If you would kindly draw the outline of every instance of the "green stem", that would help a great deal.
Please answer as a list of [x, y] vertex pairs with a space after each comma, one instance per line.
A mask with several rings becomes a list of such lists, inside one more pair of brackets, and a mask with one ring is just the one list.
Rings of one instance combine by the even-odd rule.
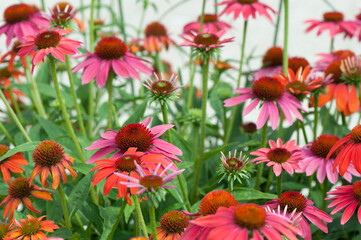
[[289, 4], [288, 0], [284, 0], [284, 8], [285, 12], [284, 25], [284, 42], [283, 59], [283, 72], [287, 77], [288, 65], [288, 29], [289, 21], [288, 23], [289, 15]]
[[198, 31], [198, 33], [202, 33], [203, 24], [204, 22], [204, 18], [205, 8], [206, 0], [203, 0], [202, 6], [202, 10], [199, 22], [200, 23]]
[[279, 30], [280, 20], [281, 12], [282, 8], [283, 0], [280, 0], [279, 2], [278, 13], [279, 13], [277, 17], [275, 28], [274, 38], [273, 41], [273, 46], [276, 46], [277, 42], [277, 39]]
[[65, 61], [66, 63], [68, 76], [72, 94], [74, 105], [76, 109], [78, 120], [81, 132], [84, 137], [88, 137], [86, 136], [86, 132], [81, 114], [80, 108], [77, 99], [78, 101], [77, 95], [75, 89], [72, 72], [71, 71], [71, 67], [70, 60], [68, 55], [65, 55]]
[[107, 128], [110, 129], [112, 128], [112, 124], [113, 110], [113, 83], [112, 85], [114, 75], [112, 69], [109, 73], [107, 82], [108, 100], [108, 117]]
[[314, 97], [314, 120], [313, 137], [314, 137], [313, 140], [316, 140], [317, 136], [317, 132], [318, 120], [318, 94], [315, 94]]
[[345, 127], [347, 127], [347, 124], [345, 115], [342, 111], [340, 114], [341, 114], [342, 125]]
[[[254, 189], [258, 190], [259, 188], [262, 175], [263, 171], [264, 165], [263, 163], [259, 164], [258, 165], [258, 169], [256, 178], [255, 187]], [[266, 146], [267, 136], [267, 121], [263, 127], [262, 132], [261, 148]]]
[[282, 194], [282, 171], [281, 173], [278, 177], [277, 175], [277, 192], [279, 198]]
[[85, 163], [86, 161], [81, 148], [79, 144], [79, 142], [76, 136], [67, 113], [64, 103], [60, 90], [60, 88], [56, 73], [56, 70], [54, 58], [51, 56], [48, 58], [50, 65], [51, 74], [53, 79], [55, 88], [60, 106], [62, 113], [63, 117], [65, 121], [68, 132], [69, 132], [74, 143], [80, 158], [81, 162]]
[[29, 137], [21, 123], [17, 117], [15, 113], [9, 104], [4, 95], [2, 89], [0, 89], [0, 97], [4, 103], [8, 111], [8, 112], [13, 119], [19, 129], [22, 133], [25, 138], [28, 142], [32, 142], [31, 141], [30, 137]]
[[46, 11], [45, 0], [41, 0], [42, 11], [45, 12]]
[[195, 179], [193, 191], [192, 196], [193, 201], [195, 200], [198, 192], [198, 187], [200, 179], [201, 170], [203, 162], [204, 154], [205, 143], [206, 123], [207, 108], [208, 92], [208, 77], [209, 65], [210, 57], [208, 53], [208, 52], [204, 54], [203, 63], [203, 67], [202, 88], [202, 114], [201, 121], [200, 148], [199, 152], [200, 150], [199, 158], [195, 167]]
[[283, 126], [284, 116], [282, 111], [280, 114], [280, 119], [278, 133], [278, 138], [282, 138]]
[[18, 117], [20, 122], [24, 122], [24, 120], [17, 101], [14, 95], [11, 87], [8, 87], [8, 89], [10, 96], [12, 102], [16, 113]]
[[[190, 81], [190, 86], [188, 94], [187, 104], [187, 108], [188, 110], [192, 108], [193, 104], [193, 100], [194, 84], [194, 80], [196, 69], [196, 63], [194, 63], [192, 62], [192, 58], [190, 58], [190, 74], [191, 72]], [[197, 59], [194, 60], [197, 61]]]
[[295, 122], [296, 126], [296, 145], [299, 145], [300, 143], [300, 131], [299, 133], [300, 128], [299, 125], [300, 121], [296, 120], [296, 124]]
[[[247, 31], [248, 21], [245, 21], [244, 24], [243, 31], [243, 35], [241, 49], [241, 53], [239, 69], [236, 88], [238, 88], [240, 87], [241, 79], [243, 72], [243, 64], [245, 52], [246, 35]], [[232, 128], [234, 124], [235, 119], [237, 110], [237, 106], [234, 106], [232, 109], [231, 116], [230, 120], [228, 124], [227, 132], [225, 133], [224, 144], [226, 144], [228, 143], [232, 132]]]
[[140, 20], [138, 27], [137, 34], [137, 38], [140, 38], [140, 35], [142, 31], [145, 17], [146, 9], [143, 5], [142, 12]]
[[218, 2], [217, 0], [214, 0], [214, 7], [215, 15], [218, 15], [218, 4], [217, 6]]
[[271, 184], [273, 180], [274, 176], [274, 173], [271, 168], [269, 171], [269, 173], [266, 185], [265, 190], [264, 192], [268, 192]]
[[119, 213], [113, 226], [110, 233], [109, 234], [107, 238], [107, 240], [111, 240], [115, 232], [122, 217], [124, 213], [125, 208], [127, 204], [127, 202], [124, 198], [123, 201], [123, 202], [120, 209]]
[[42, 101], [38, 90], [37, 84], [35, 80], [30, 71], [31, 71], [29, 67], [33, 65], [30, 63], [29, 57], [26, 57], [26, 65], [28, 66], [25, 70], [24, 68], [26, 77], [27, 78], [30, 80], [32, 87], [32, 88], [34, 95], [33, 99], [35, 107], [40, 116], [46, 119], [47, 119], [47, 115], [46, 115]]
[[309, 141], [308, 140], [307, 134], [305, 129], [305, 125], [303, 121], [300, 121], [302, 131], [304, 138], [306, 144], [308, 144]]
[[148, 238], [148, 234], [145, 223], [142, 213], [139, 200], [138, 195], [133, 195], [134, 199], [135, 209], [139, 222], [140, 228], [143, 232], [144, 236]]
[[13, 139], [6, 129], [2, 123], [1, 121], [0, 124], [0, 130], [4, 133], [5, 137], [10, 141], [8, 142], [11, 142], [15, 147], [16, 145]]
[[330, 48], [330, 53], [332, 53], [334, 48], [334, 38], [331, 39]]
[[155, 62], [159, 72], [160, 73], [166, 72], [165, 71], [164, 65], [160, 58], [159, 53], [157, 50], [155, 53]]
[[155, 207], [153, 202], [150, 198], [148, 201], [149, 205], [149, 212], [151, 225], [152, 231], [152, 237], [153, 235], [152, 239], [154, 240], [158, 240], [156, 226], [156, 222]]
[[118, 0], [119, 13], [120, 17], [120, 22], [119, 26], [123, 36], [123, 41], [126, 42], [127, 42], [127, 35], [125, 30], [125, 26], [123, 10], [122, 5], [122, 0]]
[[71, 229], [72, 226], [68, 211], [67, 205], [64, 193], [62, 188], [62, 184], [59, 184], [57, 189], [60, 199], [61, 204], [63, 211], [64, 218], [65, 220], [65, 224], [68, 229]]
[[326, 202], [325, 198], [327, 197], [328, 185], [328, 180], [327, 176], [324, 180], [323, 185], [323, 195], [322, 210], [325, 211], [326, 211]]
[[[167, 110], [166, 102], [165, 104], [160, 103], [162, 112], [163, 119], [163, 123], [165, 124], [169, 124]], [[168, 131], [170, 130], [166, 131], [167, 137], [169, 143], [172, 143], [171, 134], [170, 136], [170, 131]]]

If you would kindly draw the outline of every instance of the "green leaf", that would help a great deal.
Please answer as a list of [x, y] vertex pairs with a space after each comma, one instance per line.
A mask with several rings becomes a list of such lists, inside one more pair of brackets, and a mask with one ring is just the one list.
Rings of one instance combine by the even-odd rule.
[[87, 174], [97, 165], [95, 164], [91, 164], [81, 163], [75, 162], [74, 166], [72, 167], [76, 170], [86, 175]]
[[139, 123], [140, 120], [143, 116], [147, 106], [148, 101], [147, 103], [146, 99], [142, 104], [138, 105], [134, 111], [134, 113], [128, 118], [124, 124], [125, 125], [132, 123]]
[[[174, 129], [170, 129], [171, 137], [173, 141], [173, 144], [179, 148], [183, 153], [183, 155], [178, 157], [184, 162], [193, 162], [193, 152], [191, 147], [187, 141], [177, 132]], [[180, 165], [181, 167], [181, 164]]]
[[11, 149], [5, 154], [1, 157], [0, 156], [0, 161], [4, 160], [4, 159], [9, 157], [15, 154], [16, 153], [20, 152], [33, 151], [35, 148], [40, 142], [38, 141], [34, 142], [30, 142], [19, 145]]
[[50, 138], [50, 139], [54, 139], [54, 140], [60, 137], [68, 135], [67, 134], [67, 132], [63, 129], [54, 123], [43, 118], [39, 116], [36, 116], [39, 123], [45, 131]]
[[245, 188], [241, 187], [242, 188], [236, 188], [235, 191], [232, 192], [232, 194], [236, 199], [238, 201], [242, 201], [247, 200], [247, 201], [251, 200], [264, 199], [273, 199], [277, 198], [277, 195], [268, 193], [264, 193], [254, 189], [249, 188]]
[[226, 145], [223, 145], [220, 147], [213, 150], [209, 151], [204, 154], [204, 161], [210, 159], [213, 155], [217, 154], [221, 154], [219, 153], [224, 150], [233, 145], [235, 145], [235, 143], [230, 143]]
[[70, 218], [80, 208], [85, 201], [89, 193], [91, 185], [91, 182], [93, 174], [87, 174], [81, 179], [73, 189], [69, 196], [69, 199], [68, 204], [70, 208], [69, 210], [70, 214]]
[[62, 220], [63, 216], [63, 212], [59, 196], [58, 194], [54, 194], [53, 196], [54, 200], [52, 201], [46, 201], [47, 208], [47, 215], [49, 216], [46, 218], [55, 222], [55, 224], [57, 224]]
[[135, 208], [135, 204], [134, 203], [130, 206], [127, 204], [124, 211], [125, 222], [128, 223], [129, 220], [132, 212], [133, 212]]
[[104, 220], [103, 227], [103, 231], [100, 240], [106, 240], [110, 233], [115, 222], [117, 218], [117, 216], [120, 210], [120, 207], [106, 207], [108, 208], [99, 207], [100, 212], [101, 216]]
[[69, 229], [63, 227], [60, 228], [54, 231], [54, 233], [52, 233], [48, 236], [51, 237], [57, 237], [67, 239], [69, 239], [73, 237], [73, 235], [70, 229]]

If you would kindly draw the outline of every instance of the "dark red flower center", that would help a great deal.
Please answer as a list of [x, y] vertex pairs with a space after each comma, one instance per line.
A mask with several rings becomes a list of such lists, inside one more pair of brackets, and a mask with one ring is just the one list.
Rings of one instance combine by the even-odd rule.
[[339, 22], [343, 20], [344, 19], [344, 15], [340, 12], [326, 12], [328, 13], [324, 13], [323, 16], [324, 21], [329, 22]]
[[358, 125], [352, 129], [350, 135], [351, 133], [351, 138], [354, 142], [359, 143], [361, 142], [361, 125]]
[[12, 50], [10, 50], [14, 53], [16, 53], [20, 50], [19, 46], [21, 45], [21, 42], [17, 41], [16, 40], [13, 44]]
[[257, 127], [255, 123], [249, 122], [247, 123], [242, 124], [242, 126], [241, 126], [246, 133], [253, 133], [257, 131]]
[[129, 124], [120, 129], [115, 138], [115, 142], [118, 146], [121, 151], [125, 152], [131, 147], [136, 147], [137, 151], [144, 152], [145, 152], [150, 149], [154, 137], [150, 130], [145, 127], [144, 125], [137, 123], [132, 123], [134, 124]]
[[[324, 135], [319, 136], [312, 144], [310, 148], [313, 153], [318, 156], [322, 158], [326, 158], [326, 157], [333, 146], [339, 139], [337, 136], [332, 135], [328, 134], [324, 134]], [[334, 158], [336, 154], [335, 153], [331, 156]]]
[[308, 65], [309, 67], [309, 63], [305, 58], [299, 57], [293, 57], [288, 59], [288, 68], [292, 69], [294, 73], [296, 73], [298, 69], [302, 67], [302, 69], [305, 69]]
[[11, 73], [8, 68], [9, 67], [3, 67], [5, 68], [0, 68], [0, 78], [9, 78], [11, 77]]
[[204, 45], [208, 47], [212, 45], [217, 44], [219, 39], [217, 35], [210, 33], [202, 33], [195, 36], [194, 41], [194, 43], [200, 45]]
[[16, 4], [7, 8], [4, 13], [4, 18], [7, 23], [12, 24], [27, 20], [32, 16], [34, 12], [30, 6], [26, 4]]
[[286, 162], [291, 156], [291, 154], [287, 149], [281, 148], [273, 148], [275, 149], [271, 149], [267, 154], [268, 159], [271, 161], [278, 163], [282, 163]]
[[231, 169], [236, 171], [244, 167], [244, 163], [237, 158], [233, 157], [226, 159], [226, 162], [227, 164], [230, 168]]
[[237, 0], [238, 3], [245, 4], [251, 4], [258, 1], [259, 0]]
[[58, 32], [54, 31], [46, 31], [37, 35], [35, 41], [35, 45], [40, 49], [44, 49], [52, 47], [56, 47], [60, 41], [61, 40], [61, 36]]
[[259, 229], [265, 225], [266, 217], [266, 211], [261, 207], [255, 204], [251, 203], [245, 203], [238, 206], [234, 213], [234, 219], [235, 223], [242, 227], [246, 228], [249, 230]]
[[52, 18], [53, 19], [57, 22], [60, 23], [65, 23], [72, 19], [74, 16], [73, 12], [72, 14], [73, 6], [66, 2], [60, 2], [55, 5], [52, 10], [53, 11]]
[[152, 91], [157, 93], [159, 95], [168, 95], [174, 88], [173, 84], [169, 81], [164, 80], [160, 80], [152, 83], [151, 88]]
[[5, 145], [0, 144], [0, 157], [1, 157], [7, 153], [9, 149], [9, 147]]
[[168, 212], [162, 216], [159, 222], [161, 227], [166, 233], [167, 235], [170, 234], [182, 234], [189, 223], [189, 217], [182, 212], [180, 211], [175, 210], [173, 211]]
[[282, 84], [276, 79], [271, 77], [262, 77], [255, 81], [252, 88], [252, 89], [257, 98], [268, 101], [273, 101], [278, 99], [281, 98], [284, 92], [284, 88]]
[[21, 232], [23, 236], [27, 236], [29, 237], [34, 235], [40, 231], [41, 225], [41, 221], [40, 221], [37, 219], [30, 219], [28, 220], [27, 220], [22, 223]]
[[64, 150], [61, 145], [51, 140], [47, 140], [42, 142], [34, 149], [32, 156], [34, 163], [43, 167], [49, 167], [56, 166], [64, 157]]
[[115, 160], [117, 167], [118, 170], [122, 172], [124, 171], [129, 172], [136, 170], [135, 162], [136, 160], [137, 164], [141, 164], [141, 157], [138, 156], [134, 154], [126, 154], [120, 157]]
[[359, 20], [361, 20], [361, 13], [357, 15], [356, 14], [356, 19]]
[[291, 92], [295, 93], [293, 92], [301, 93], [305, 91], [306, 91], [307, 87], [307, 84], [303, 83], [305, 82], [297, 81], [293, 81], [288, 83], [287, 83], [285, 87], [287, 91]]
[[231, 206], [238, 206], [238, 204], [236, 200], [233, 195], [226, 191], [222, 190], [217, 190], [210, 192], [204, 196], [199, 206], [198, 211], [201, 215], [206, 216], [206, 215], [215, 214], [218, 208], [220, 207], [224, 207], [228, 208]]
[[283, 61], [283, 49], [279, 47], [273, 47], [269, 49], [263, 57], [262, 62], [265, 67], [272, 66], [278, 66], [282, 65]]
[[9, 232], [9, 228], [7, 224], [3, 223], [0, 223], [0, 239], [3, 239], [5, 235]]
[[306, 207], [306, 199], [303, 195], [298, 192], [292, 191], [286, 191], [288, 192], [284, 192], [279, 199], [279, 204], [283, 210], [287, 204], [287, 207], [288, 205], [287, 212], [291, 213], [294, 209], [298, 209], [295, 211], [300, 212]]
[[333, 55], [338, 56], [340, 60], [343, 60], [351, 56], [355, 56], [355, 53], [349, 50], [340, 50], [333, 52]]
[[19, 177], [12, 181], [9, 186], [8, 191], [9, 196], [13, 199], [22, 199], [25, 197], [29, 197], [31, 194], [32, 189], [33, 191], [33, 185], [30, 184], [27, 179], [23, 177]]
[[341, 64], [341, 60], [336, 60], [338, 61], [334, 61], [326, 68], [325, 73], [326, 77], [328, 74], [332, 74], [333, 75], [332, 79], [333, 79], [335, 83], [341, 83], [344, 81], [341, 78], [342, 74], [341, 67], [340, 69]]
[[118, 59], [124, 56], [127, 51], [127, 49], [126, 45], [123, 41], [116, 37], [105, 37], [99, 41], [95, 49], [95, 52], [100, 58], [105, 59], [111, 60], [112, 59]]
[[[204, 17], [203, 22], [205, 23], [216, 22], [217, 20], [217, 15], [215, 14], [204, 14]], [[198, 18], [198, 21], [200, 21], [201, 17], [200, 15]]]
[[144, 32], [146, 37], [153, 36], [159, 37], [163, 36], [167, 36], [167, 30], [164, 25], [159, 22], [152, 22], [146, 27]]
[[139, 183], [145, 187], [150, 188], [155, 188], [155, 189], [159, 187], [163, 184], [163, 180], [162, 177], [155, 175], [147, 175], [141, 178], [140, 177]]
[[356, 197], [361, 200], [361, 180], [356, 182], [353, 184], [353, 192]]

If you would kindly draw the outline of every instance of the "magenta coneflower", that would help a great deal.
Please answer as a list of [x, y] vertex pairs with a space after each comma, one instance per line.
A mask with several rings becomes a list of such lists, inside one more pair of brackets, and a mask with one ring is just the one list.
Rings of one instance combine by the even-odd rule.
[[[361, 196], [361, 181], [357, 181], [352, 185], [337, 186], [336, 189], [327, 193], [329, 195], [336, 195], [333, 197], [327, 198], [324, 200], [335, 200], [327, 208], [337, 207], [330, 213], [333, 215], [343, 210], [345, 212], [342, 214], [341, 223], [343, 225], [351, 218], [354, 213], [360, 202]], [[361, 224], [361, 209], [359, 206], [358, 210], [357, 215], [359, 223]]]
[[0, 27], [0, 35], [4, 33], [7, 35], [6, 44], [8, 47], [10, 44], [12, 39], [15, 37], [22, 42], [24, 41], [24, 36], [31, 35], [38, 33], [40, 28], [49, 28], [49, 19], [41, 12], [37, 12], [30, 6], [26, 4], [20, 3], [22, 4], [16, 4], [12, 5], [5, 10], [4, 15], [4, 19], [6, 23]]
[[113, 70], [115, 74], [121, 77], [139, 79], [139, 74], [137, 70], [145, 74], [149, 75], [152, 73], [151, 68], [142, 63], [146, 61], [131, 54], [123, 41], [116, 37], [105, 37], [98, 42], [94, 53], [87, 52], [79, 57], [88, 57], [71, 71], [76, 72], [83, 68], [84, 68], [82, 76], [82, 84], [86, 84], [96, 77], [96, 82], [99, 87], [102, 87], [106, 84], [109, 73], [109, 71]]
[[[227, 30], [231, 28], [231, 27], [232, 26], [225, 22], [219, 20], [217, 15], [215, 14], [204, 14], [204, 18], [202, 28], [202, 32], [209, 32], [214, 33], [223, 30]], [[184, 26], [183, 33], [197, 32], [199, 31], [200, 23], [200, 17], [202, 16], [199, 16], [197, 21], [193, 22], [190, 23]]]
[[65, 60], [65, 55], [73, 55], [79, 53], [78, 49], [81, 45], [81, 42], [63, 37], [63, 35], [69, 34], [69, 31], [63, 29], [55, 28], [50, 30], [42, 29], [37, 35], [33, 36], [34, 35], [25, 36], [24, 38], [27, 42], [19, 46], [20, 49], [17, 55], [22, 56], [29, 55], [35, 52], [32, 61], [32, 72], [35, 65], [42, 61], [46, 55], [50, 54], [57, 59], [64, 62]]
[[262, 148], [250, 153], [251, 155], [258, 156], [252, 160], [252, 163], [257, 163], [257, 164], [265, 162], [267, 163], [267, 166], [272, 167], [273, 165], [273, 170], [276, 176], [280, 175], [282, 171], [282, 168], [290, 174], [292, 175], [295, 170], [299, 169], [298, 162], [302, 159], [303, 155], [300, 150], [299, 146], [295, 145], [295, 141], [293, 140], [286, 142], [284, 145], [279, 137], [277, 143], [272, 140], [268, 141], [271, 148]]
[[281, 210], [283, 210], [287, 207], [287, 211], [290, 213], [296, 209], [296, 213], [302, 213], [299, 218], [300, 219], [299, 224], [297, 227], [300, 232], [302, 237], [306, 240], [311, 240], [312, 238], [311, 230], [306, 218], [321, 230], [326, 233], [328, 232], [326, 222], [332, 222], [332, 218], [326, 213], [316, 208], [311, 200], [306, 199], [303, 195], [297, 192], [292, 191], [285, 192], [278, 198], [268, 202], [265, 204], [272, 209], [276, 209], [280, 206]]
[[150, 170], [150, 174], [146, 174], [146, 173], [135, 161], [134, 163], [140, 178], [135, 178], [127, 175], [129, 174], [114, 173], [124, 179], [129, 180], [129, 182], [118, 182], [130, 188], [140, 188], [136, 194], [141, 194], [148, 190], [149, 191], [154, 192], [161, 188], [165, 189], [170, 188], [176, 188], [176, 186], [170, 186], [165, 184], [175, 179], [178, 175], [182, 173], [185, 169], [178, 170], [166, 175], [167, 171], [174, 167], [174, 162], [165, 167], [163, 171], [160, 172], [159, 169], [164, 166], [160, 162], [154, 170], [154, 171]]
[[207, 239], [218, 240], [233, 240], [242, 239], [246, 240], [251, 239], [263, 239], [263, 236], [270, 240], [275, 240], [282, 239], [282, 235], [291, 240], [297, 240], [296, 235], [300, 233], [295, 226], [293, 226], [290, 219], [280, 214], [274, 213], [267, 211], [262, 207], [256, 204], [250, 203], [245, 203], [236, 207], [232, 206], [228, 208], [222, 207], [218, 208], [216, 214], [198, 218], [190, 222], [203, 227], [213, 228], [209, 233]]
[[198, 34], [197, 32], [191, 31], [191, 32], [186, 34], [182, 34], [182, 38], [186, 40], [187, 41], [178, 45], [181, 46], [187, 46], [194, 47], [199, 49], [203, 49], [206, 51], [210, 51], [210, 50], [222, 47], [224, 43], [232, 42], [234, 38], [234, 37], [221, 40], [220, 39], [225, 33], [225, 31], [219, 31], [214, 33], [210, 32], [206, 33], [202, 33]]
[[243, 18], [246, 22], [251, 15], [254, 18], [256, 18], [256, 13], [260, 14], [258, 15], [263, 15], [272, 22], [274, 21], [272, 19], [268, 12], [269, 11], [273, 13], [277, 12], [274, 10], [269, 6], [265, 4], [258, 2], [258, 0], [227, 0], [217, 4], [220, 5], [226, 5], [225, 9], [219, 14], [220, 16], [224, 14], [228, 15], [232, 13], [233, 11], [234, 16], [234, 20], [238, 18], [242, 12]]
[[[326, 175], [328, 180], [333, 184], [337, 183], [338, 177], [338, 171], [333, 171], [333, 166], [338, 150], [326, 161], [326, 157], [332, 147], [339, 139], [337, 136], [332, 135], [328, 134], [325, 134], [320, 136], [314, 141], [306, 146], [305, 148], [301, 149], [304, 155], [303, 159], [299, 162], [300, 170], [295, 172], [305, 172], [307, 176], [314, 174], [317, 170], [317, 178], [320, 183], [324, 182]], [[352, 175], [360, 176], [354, 168], [352, 164], [350, 166], [343, 176], [350, 183], [352, 179]]]
[[298, 109], [305, 111], [302, 107], [298, 99], [289, 93], [285, 91], [285, 87], [277, 79], [270, 77], [262, 77], [254, 82], [252, 88], [239, 88], [234, 91], [239, 94], [239, 96], [227, 99], [224, 102], [224, 106], [229, 107], [237, 105], [244, 102], [249, 99], [252, 99], [252, 102], [245, 108], [243, 112], [243, 116], [248, 114], [250, 112], [257, 106], [261, 103], [261, 110], [256, 123], [258, 129], [262, 128], [266, 122], [269, 117], [273, 131], [276, 129], [279, 121], [279, 110], [278, 106], [282, 110], [284, 115], [288, 122], [292, 125], [293, 121], [291, 113], [293, 113], [299, 120], [303, 121], [302, 115]]
[[311, 19], [304, 22], [311, 25], [306, 29], [306, 33], [316, 28], [318, 28], [317, 35], [319, 35], [324, 31], [329, 30], [330, 36], [332, 40], [336, 35], [340, 33], [344, 33], [346, 37], [347, 36], [352, 37], [355, 33], [357, 26], [357, 24], [353, 21], [344, 21], [344, 15], [340, 12], [327, 12], [323, 14], [323, 20], [319, 20]]
[[157, 154], [161, 154], [174, 160], [181, 161], [174, 155], [182, 155], [182, 151], [175, 146], [159, 138], [163, 133], [175, 125], [161, 125], [148, 129], [147, 127], [150, 123], [152, 117], [148, 117], [141, 123], [137, 123], [127, 124], [118, 131], [112, 130], [107, 131], [101, 135], [102, 138], [95, 141], [88, 147], [84, 150], [94, 150], [99, 149], [86, 163], [91, 163], [102, 158], [108, 154], [116, 151], [111, 158], [117, 158], [124, 154], [129, 148], [133, 147], [137, 148], [137, 151]]

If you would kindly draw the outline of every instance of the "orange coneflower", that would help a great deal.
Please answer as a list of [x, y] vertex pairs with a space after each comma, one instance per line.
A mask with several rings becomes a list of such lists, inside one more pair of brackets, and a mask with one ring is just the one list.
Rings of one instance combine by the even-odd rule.
[[[28, 163], [26, 159], [24, 157], [22, 152], [18, 152], [13, 155], [0, 161], [0, 166], [4, 181], [9, 184], [11, 176], [9, 171], [10, 171], [14, 173], [23, 173], [23, 170], [20, 165], [27, 165]], [[0, 145], [0, 157], [1, 157], [7, 153], [9, 149], [9, 147], [5, 145]]]
[[75, 179], [77, 173], [71, 168], [70, 164], [74, 165], [73, 164], [73, 158], [65, 154], [62, 146], [54, 141], [50, 140], [47, 140], [42, 142], [35, 148], [32, 156], [35, 166], [30, 178], [31, 183], [37, 174], [39, 175], [42, 186], [47, 185], [46, 180], [50, 173], [51, 172], [53, 179], [52, 189], [57, 189], [60, 180], [59, 175], [60, 174], [64, 183], [66, 183], [67, 175], [66, 177], [65, 167]]
[[[19, 50], [18, 46], [22, 45], [21, 44], [21, 42], [17, 41], [16, 40], [13, 44], [13, 46], [10, 51], [9, 51], [3, 55], [0, 59], [0, 63], [3, 63], [7, 57], [9, 57], [8, 62], [8, 67], [10, 71], [15, 69], [14, 68], [15, 57], [17, 57], [17, 54]], [[22, 65], [25, 69], [27, 68], [26, 61], [26, 57], [24, 56], [20, 56], [20, 60]]]
[[9, 186], [8, 191], [8, 196], [6, 196], [4, 200], [0, 203], [0, 207], [5, 204], [5, 210], [4, 208], [3, 219], [10, 213], [10, 218], [13, 218], [14, 212], [17, 208], [21, 202], [32, 212], [40, 213], [40, 211], [35, 208], [29, 198], [31, 196], [42, 199], [47, 200], [54, 200], [51, 196], [49, 191], [45, 190], [41, 190], [38, 186], [32, 184], [28, 179], [23, 177], [19, 177], [12, 181]]
[[159, 222], [161, 226], [156, 228], [157, 239], [160, 240], [167, 240], [169, 239], [176, 240], [180, 238], [185, 229], [189, 224], [189, 218], [187, 215], [180, 211], [175, 210], [166, 213], [162, 216]]
[[4, 222], [6, 223], [0, 223], [0, 239], [4, 239], [4, 238], [11, 230], [12, 225], [13, 225], [12, 221], [11, 220], [8, 224], [7, 221]]
[[166, 29], [164, 25], [156, 21], [149, 24], [147, 26], [144, 31], [145, 37], [143, 45], [144, 49], [148, 51], [150, 53], [155, 52], [159, 52], [164, 48], [167, 50], [170, 45], [174, 45], [175, 43], [172, 39], [168, 37], [167, 29]]
[[35, 218], [31, 215], [27, 215], [27, 219], [21, 219], [18, 221], [15, 219], [13, 219], [14, 226], [12, 228], [13, 231], [9, 232], [5, 237], [5, 239], [10, 239], [8, 240], [17, 239], [30, 240], [41, 239], [45, 239], [46, 235], [43, 231], [50, 232], [54, 232], [54, 229], [60, 228], [56, 225], [55, 225], [53, 221], [49, 220], [41, 220], [47, 216], [42, 216], [39, 218]]

